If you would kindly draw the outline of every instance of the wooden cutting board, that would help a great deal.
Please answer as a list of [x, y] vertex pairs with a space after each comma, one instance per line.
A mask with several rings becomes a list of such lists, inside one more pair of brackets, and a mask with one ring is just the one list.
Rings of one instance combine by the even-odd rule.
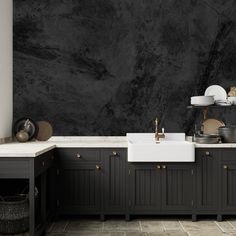
[[53, 133], [53, 129], [51, 124], [49, 122], [45, 121], [39, 121], [38, 123], [37, 121], [38, 129], [38, 134], [36, 138], [37, 140], [42, 141], [46, 141], [51, 137]]
[[202, 130], [204, 134], [218, 135], [218, 128], [224, 126], [225, 126], [224, 122], [220, 120], [211, 118], [210, 119], [206, 119], [202, 124]]

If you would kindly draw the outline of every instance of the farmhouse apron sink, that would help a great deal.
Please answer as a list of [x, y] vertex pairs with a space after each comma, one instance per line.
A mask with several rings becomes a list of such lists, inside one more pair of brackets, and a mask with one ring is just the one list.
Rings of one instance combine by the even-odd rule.
[[164, 139], [160, 139], [160, 143], [156, 143], [154, 133], [127, 133], [128, 147], [128, 161], [131, 162], [195, 162], [195, 153], [194, 144], [190, 142], [185, 141], [185, 133], [166, 133]]

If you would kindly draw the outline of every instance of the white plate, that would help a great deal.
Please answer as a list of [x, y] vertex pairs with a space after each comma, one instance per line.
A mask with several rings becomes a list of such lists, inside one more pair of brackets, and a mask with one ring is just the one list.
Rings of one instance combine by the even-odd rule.
[[214, 99], [215, 101], [220, 100], [226, 100], [227, 98], [227, 94], [224, 88], [218, 85], [213, 85], [209, 87], [206, 90], [204, 95], [207, 96], [214, 96]]
[[232, 106], [231, 102], [230, 104], [226, 103], [225, 103], [217, 103], [218, 106]]
[[236, 105], [236, 97], [228, 97], [228, 101], [229, 101], [233, 104], [231, 105]]
[[207, 106], [214, 105], [211, 103], [201, 103], [199, 104], [195, 103], [191, 103], [192, 106]]

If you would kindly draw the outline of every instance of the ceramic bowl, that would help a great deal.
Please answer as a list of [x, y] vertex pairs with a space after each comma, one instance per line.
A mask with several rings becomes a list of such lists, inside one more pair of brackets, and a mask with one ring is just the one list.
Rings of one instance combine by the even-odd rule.
[[236, 105], [236, 97], [228, 97], [228, 101], [229, 101], [234, 105]]
[[214, 104], [214, 96], [193, 96], [195, 97], [191, 97], [191, 105], [202, 106], [206, 106]]

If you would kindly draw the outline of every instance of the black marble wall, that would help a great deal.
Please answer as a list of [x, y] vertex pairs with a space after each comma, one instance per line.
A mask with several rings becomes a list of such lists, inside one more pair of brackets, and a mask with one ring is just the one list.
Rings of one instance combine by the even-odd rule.
[[[54, 125], [55, 135], [123, 135], [127, 132], [152, 132], [154, 118], [157, 116], [162, 120], [162, 124], [168, 132], [178, 132], [183, 131], [189, 133], [192, 129], [198, 112], [186, 109], [190, 96], [203, 94], [207, 86], [218, 83], [227, 89], [236, 83], [236, 0], [39, 0], [14, 0], [14, 120], [23, 116], [28, 116], [36, 120], [48, 120]], [[221, 118], [230, 124], [235, 121], [236, 108], [223, 108], [209, 115]]]

